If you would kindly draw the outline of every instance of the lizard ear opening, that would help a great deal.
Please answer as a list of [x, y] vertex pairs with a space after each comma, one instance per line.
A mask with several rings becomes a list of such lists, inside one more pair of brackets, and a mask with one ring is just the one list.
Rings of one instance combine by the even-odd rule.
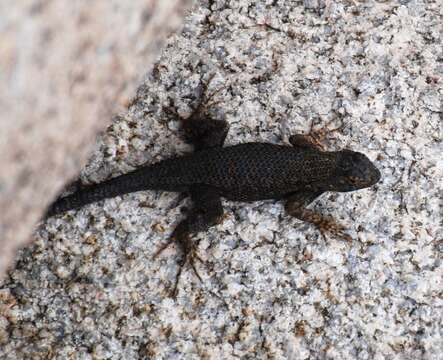
[[355, 153], [349, 150], [344, 150], [341, 152], [341, 156], [338, 165], [339, 169], [345, 174], [351, 171], [355, 166], [356, 162], [358, 162], [354, 155]]

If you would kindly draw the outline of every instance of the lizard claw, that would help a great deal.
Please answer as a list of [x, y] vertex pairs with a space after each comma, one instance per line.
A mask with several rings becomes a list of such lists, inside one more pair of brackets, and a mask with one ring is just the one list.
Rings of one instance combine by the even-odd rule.
[[323, 149], [324, 149], [324, 147], [322, 143], [327, 136], [338, 131], [342, 130], [346, 125], [342, 118], [341, 120], [340, 118], [340, 124], [335, 127], [336, 128], [328, 129], [329, 125], [333, 123], [336, 120], [334, 119], [330, 121], [329, 121], [320, 128], [315, 130], [314, 129], [314, 123], [312, 120], [310, 127], [309, 133], [306, 135], [318, 148]]
[[182, 252], [182, 258], [179, 263], [179, 269], [175, 277], [175, 281], [173, 286], [170, 292], [171, 298], [176, 298], [178, 293], [178, 284], [182, 275], [184, 267], [189, 264], [198, 279], [203, 283], [203, 280], [197, 269], [195, 263], [195, 259], [198, 259], [202, 264], [204, 261], [197, 253], [196, 246], [191, 240], [189, 234], [177, 234], [175, 230], [171, 236], [170, 235], [169, 241], [161, 246], [154, 255], [152, 259], [155, 259], [167, 248], [174, 243], [178, 244]]
[[198, 278], [200, 282], [204, 282], [196, 267], [195, 263], [195, 259], [198, 259], [200, 262], [205, 263], [198, 254], [196, 248], [195, 244], [191, 242], [188, 233], [187, 235], [179, 237], [175, 240], [179, 243], [183, 253], [182, 259], [179, 264], [179, 269], [176, 275], [176, 279], [175, 280], [174, 285], [171, 291], [171, 297], [176, 298], [178, 293], [178, 284], [180, 280], [184, 267], [189, 264], [197, 278]]
[[175, 242], [173, 237], [170, 237], [169, 241], [161, 246], [155, 253], [152, 258], [154, 260], [156, 260], [161, 253], [167, 248]]
[[350, 243], [353, 239], [350, 235], [346, 233], [346, 228], [341, 224], [335, 221], [332, 217], [328, 216], [324, 216], [317, 214], [313, 214], [312, 213], [313, 217], [310, 222], [316, 226], [319, 230], [323, 236], [327, 233], [332, 235], [338, 238], [340, 238]]
[[309, 209], [304, 208], [299, 206], [301, 205], [297, 202], [291, 202], [286, 204], [286, 208], [289, 214], [303, 221], [315, 225], [325, 239], [325, 234], [330, 234], [334, 236], [345, 240], [349, 242], [354, 239], [348, 234], [346, 232], [347, 229], [341, 224], [335, 221], [334, 217], [319, 214]]
[[170, 292], [171, 297], [175, 299], [177, 297], [178, 293], [178, 285], [185, 266], [189, 264], [191, 267], [194, 273], [201, 283], [203, 280], [197, 269], [195, 265], [195, 259], [196, 257], [199, 261], [203, 261], [202, 260], [196, 253], [194, 249], [189, 253], [185, 254], [179, 264], [179, 269], [176, 275], [174, 284]]

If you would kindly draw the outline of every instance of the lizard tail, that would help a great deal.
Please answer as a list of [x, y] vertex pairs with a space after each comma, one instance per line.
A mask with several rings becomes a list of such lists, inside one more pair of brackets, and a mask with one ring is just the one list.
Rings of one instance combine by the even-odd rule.
[[71, 210], [77, 209], [94, 202], [124, 194], [148, 189], [151, 188], [149, 182], [146, 178], [146, 168], [142, 168], [135, 171], [111, 179], [100, 183], [84, 187], [73, 193], [67, 196], [58, 198], [47, 210], [45, 218], [52, 216]]

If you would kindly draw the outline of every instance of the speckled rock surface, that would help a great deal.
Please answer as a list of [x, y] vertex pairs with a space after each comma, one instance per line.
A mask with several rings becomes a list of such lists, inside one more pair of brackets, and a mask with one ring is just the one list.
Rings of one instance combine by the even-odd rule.
[[128, 113], [114, 121], [99, 142], [96, 151], [81, 175], [84, 182], [95, 182], [128, 171], [142, 163], [149, 163], [191, 150], [180, 138], [176, 113], [186, 117], [201, 91], [201, 80], [214, 75], [208, 90], [214, 94], [209, 110], [212, 117], [226, 118], [232, 126], [226, 142], [233, 144], [253, 140], [284, 142], [290, 134], [320, 127], [334, 128], [343, 121], [345, 128], [324, 139], [328, 149], [349, 148], [366, 153], [379, 166], [384, 178], [376, 187], [352, 193], [323, 195], [312, 207], [318, 212], [329, 214], [347, 226], [353, 242], [321, 236], [315, 228], [284, 215], [282, 203], [262, 202], [247, 204], [225, 202], [225, 222], [196, 237], [199, 255], [206, 264], [196, 263], [202, 282], [188, 269], [183, 273], [176, 300], [168, 296], [178, 269], [179, 252], [172, 246], [154, 260], [152, 255], [164, 244], [188, 203], [175, 194], [146, 191], [113, 199], [48, 220], [36, 231], [34, 244], [24, 249], [0, 290], [0, 358], [145, 359], [441, 359], [442, 285], [441, 241], [443, 236], [439, 198], [442, 192], [442, 74], [443, 70], [441, 4], [428, 1], [357, 2], [303, 1], [204, 1], [188, 17], [182, 33], [173, 37], [153, 71], [149, 73]]
[[191, 0], [146, 1], [142, 0], [123, 2], [115, 0], [78, 1], [62, 0], [54, 1], [29, 0], [25, 1], [0, 1], [0, 279], [8, 265], [12, 263], [16, 248], [29, 240], [36, 222], [42, 215], [46, 207], [59, 191], [63, 184], [78, 174], [91, 150], [98, 132], [103, 130], [114, 112], [122, 111], [127, 105], [141, 81], [140, 76], [158, 56], [167, 35], [180, 26], [186, 7], [190, 5]]

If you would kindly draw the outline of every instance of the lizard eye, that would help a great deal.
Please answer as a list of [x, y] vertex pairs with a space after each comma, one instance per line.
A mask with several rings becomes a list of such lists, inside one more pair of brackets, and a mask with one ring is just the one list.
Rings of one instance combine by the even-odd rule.
[[352, 170], [355, 161], [354, 160], [352, 154], [347, 151], [343, 151], [343, 156], [340, 162], [340, 168], [346, 173]]
[[348, 173], [352, 170], [353, 166], [352, 167], [352, 162], [348, 160], [344, 160], [346, 161], [342, 161], [341, 166], [340, 166], [342, 170], [344, 173]]
[[362, 159], [361, 158], [361, 154], [353, 152], [349, 150], [343, 150], [343, 154], [342, 158], [340, 162], [340, 167], [345, 174], [352, 174], [354, 169], [358, 168], [361, 163]]
[[354, 185], [358, 185], [361, 184], [361, 179], [359, 177], [353, 176], [349, 176], [348, 178], [347, 176], [347, 180], [350, 184]]

